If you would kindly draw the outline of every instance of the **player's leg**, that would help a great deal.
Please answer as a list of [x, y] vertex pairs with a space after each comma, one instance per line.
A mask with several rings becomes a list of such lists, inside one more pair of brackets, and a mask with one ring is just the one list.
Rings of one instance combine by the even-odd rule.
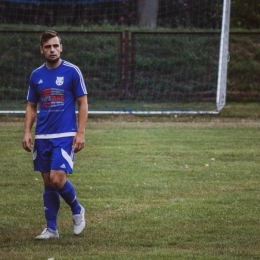
[[79, 204], [74, 187], [73, 186], [67, 179], [66, 181], [66, 173], [62, 171], [52, 170], [51, 169], [50, 178], [52, 184], [59, 193], [60, 195], [64, 200], [70, 207], [72, 212], [72, 218], [74, 223], [73, 230], [75, 235], [78, 235], [84, 230], [85, 226], [85, 209]]
[[85, 212], [84, 208], [79, 204], [74, 187], [71, 182], [67, 181], [67, 173], [73, 173], [74, 155], [72, 148], [72, 143], [73, 137], [67, 137], [63, 138], [52, 139], [53, 144], [52, 159], [50, 178], [52, 185], [56, 188], [60, 195], [64, 200], [70, 207], [72, 212], [74, 224], [74, 234], [80, 234], [83, 230], [85, 226], [85, 220], [84, 216]]
[[34, 158], [34, 169], [41, 172], [43, 180], [44, 186], [43, 200], [45, 217], [46, 219], [46, 227], [40, 235], [35, 238], [40, 239], [44, 239], [55, 238], [59, 237], [57, 229], [57, 218], [60, 205], [60, 201], [59, 194], [55, 188], [52, 185], [50, 181], [50, 154], [51, 156], [50, 150], [51, 148], [48, 140], [39, 140], [35, 140], [34, 151], [33, 160]]
[[46, 227], [49, 229], [56, 231], [57, 229], [57, 221], [58, 213], [60, 206], [60, 197], [59, 193], [55, 187], [54, 188], [50, 180], [50, 174], [49, 172], [47, 173], [42, 173], [42, 177], [44, 182], [44, 188], [43, 199], [45, 216], [47, 224]]
[[51, 170], [50, 175], [50, 180], [52, 184], [53, 187], [55, 187], [59, 194], [70, 207], [73, 215], [80, 214], [81, 210], [80, 204], [78, 203], [78, 199], [77, 199], [75, 190], [72, 184], [68, 181], [66, 177], [67, 173], [63, 171], [57, 170]]

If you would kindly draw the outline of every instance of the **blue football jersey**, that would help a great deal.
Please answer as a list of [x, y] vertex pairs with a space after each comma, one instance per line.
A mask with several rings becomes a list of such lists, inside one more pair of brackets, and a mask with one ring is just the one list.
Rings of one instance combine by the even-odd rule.
[[83, 77], [79, 68], [76, 66], [68, 62], [63, 60], [59, 67], [52, 69], [48, 69], [45, 64], [33, 71], [31, 75], [28, 93], [27, 100], [31, 102], [38, 103], [38, 109], [39, 111], [37, 119], [35, 138], [37, 139], [56, 138], [70, 136], [75, 136], [77, 131], [76, 114], [75, 116], [76, 104], [76, 98], [87, 94], [87, 92]]

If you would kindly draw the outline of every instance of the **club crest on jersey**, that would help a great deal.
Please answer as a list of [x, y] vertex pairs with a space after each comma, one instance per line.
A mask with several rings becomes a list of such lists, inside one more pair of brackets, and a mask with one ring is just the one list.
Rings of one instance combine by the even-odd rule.
[[58, 77], [57, 75], [56, 84], [56, 85], [61, 86], [64, 82], [64, 77]]

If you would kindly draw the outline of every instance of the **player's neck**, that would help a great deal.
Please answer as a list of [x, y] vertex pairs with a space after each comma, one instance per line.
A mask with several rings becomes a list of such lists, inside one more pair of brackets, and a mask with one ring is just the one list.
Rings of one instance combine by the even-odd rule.
[[58, 67], [58, 65], [59, 67], [62, 62], [62, 60], [60, 59], [55, 62], [46, 61], [46, 67], [49, 69], [54, 69]]

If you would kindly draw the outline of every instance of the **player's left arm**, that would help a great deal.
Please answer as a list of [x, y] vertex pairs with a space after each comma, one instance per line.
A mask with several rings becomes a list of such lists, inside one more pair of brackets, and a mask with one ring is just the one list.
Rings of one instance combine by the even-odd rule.
[[78, 108], [78, 129], [73, 141], [74, 152], [76, 153], [84, 148], [85, 142], [85, 129], [87, 121], [88, 115], [88, 106], [87, 95], [84, 95], [77, 98]]

